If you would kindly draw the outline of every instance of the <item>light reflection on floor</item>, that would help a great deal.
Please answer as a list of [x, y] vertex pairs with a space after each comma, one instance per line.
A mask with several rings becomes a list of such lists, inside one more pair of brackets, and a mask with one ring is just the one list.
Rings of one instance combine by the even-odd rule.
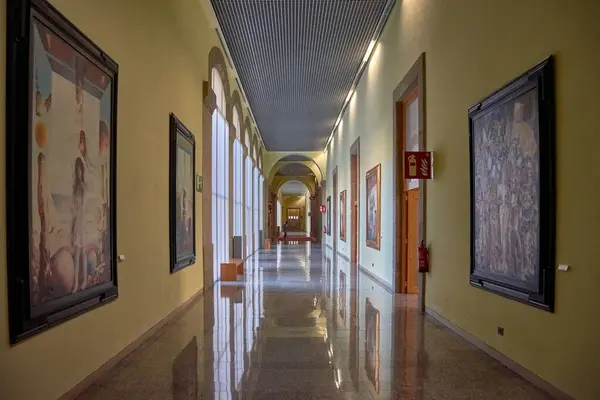
[[417, 312], [415, 297], [391, 294], [329, 249], [313, 244], [288, 242], [260, 252], [246, 261], [246, 273], [235, 283], [219, 284], [185, 312], [180, 319], [165, 328], [128, 357], [103, 379], [80, 396], [80, 400], [111, 400], [256, 399], [547, 399], [546, 395], [462, 339]]

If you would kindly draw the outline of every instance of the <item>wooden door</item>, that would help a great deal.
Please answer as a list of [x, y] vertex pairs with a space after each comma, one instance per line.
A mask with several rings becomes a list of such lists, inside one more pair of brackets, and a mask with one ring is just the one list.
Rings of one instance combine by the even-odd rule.
[[418, 275], [418, 241], [419, 237], [418, 226], [419, 194], [419, 189], [414, 189], [406, 192], [406, 202], [407, 206], [406, 219], [407, 223], [406, 230], [407, 234], [406, 243], [406, 264], [406, 292], [412, 294], [418, 294], [418, 283], [417, 279]]

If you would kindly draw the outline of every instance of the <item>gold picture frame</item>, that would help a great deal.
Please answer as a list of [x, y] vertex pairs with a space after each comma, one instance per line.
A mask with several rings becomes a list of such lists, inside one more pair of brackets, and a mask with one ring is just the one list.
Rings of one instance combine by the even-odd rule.
[[381, 227], [381, 164], [377, 164], [376, 166], [369, 170], [366, 174], [366, 236], [366, 246], [380, 251]]

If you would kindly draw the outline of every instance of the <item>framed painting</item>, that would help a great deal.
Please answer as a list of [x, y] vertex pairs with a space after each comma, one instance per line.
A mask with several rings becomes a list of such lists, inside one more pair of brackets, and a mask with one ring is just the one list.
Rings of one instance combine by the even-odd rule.
[[366, 245], [374, 249], [380, 250], [381, 225], [381, 165], [380, 163], [366, 173], [366, 227]]
[[7, 0], [8, 15], [19, 15], [7, 20], [7, 106], [6, 110], [7, 132], [7, 248], [10, 342], [15, 343], [116, 298], [117, 294], [116, 245], [116, 149], [118, 65], [87, 37], [45, 0]]
[[550, 57], [469, 109], [471, 190], [471, 253], [470, 282], [474, 286], [553, 312], [554, 300], [555, 201], [554, 174], [554, 82], [553, 59]]
[[172, 365], [172, 386], [173, 400], [198, 400], [199, 396], [198, 365], [198, 349], [197, 338], [195, 335], [182, 351], [176, 357]]
[[345, 190], [341, 192], [340, 193], [340, 216], [339, 214], [340, 222], [340, 240], [344, 241], [345, 243], [346, 239], [346, 211], [345, 213], [346, 207], [346, 190]]
[[365, 319], [366, 323], [365, 342], [365, 367], [366, 375], [373, 385], [377, 393], [379, 393], [380, 375], [380, 312], [372, 304], [369, 298], [367, 298], [365, 308]]
[[347, 290], [346, 273], [340, 270], [339, 285], [339, 302], [338, 304], [339, 314], [343, 324], [346, 325], [347, 315]]
[[327, 233], [330, 237], [332, 233], [331, 226], [332, 209], [331, 206], [331, 197], [330, 195], [327, 199]]
[[170, 227], [170, 268], [172, 273], [195, 263], [196, 258], [195, 241], [195, 232], [196, 228], [195, 217], [195, 137], [174, 114], [170, 114]]

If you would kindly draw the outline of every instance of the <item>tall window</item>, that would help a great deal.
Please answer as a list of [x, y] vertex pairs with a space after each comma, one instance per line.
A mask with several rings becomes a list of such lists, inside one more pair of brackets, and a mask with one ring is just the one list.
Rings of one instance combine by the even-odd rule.
[[216, 95], [216, 101], [217, 107], [212, 117], [212, 223], [214, 274], [215, 280], [220, 279], [220, 264], [229, 258], [229, 186], [229, 128], [224, 114], [226, 108], [224, 87], [220, 75], [216, 69], [212, 69], [212, 88]]
[[239, 114], [235, 106], [233, 109], [233, 122], [236, 132], [236, 139], [234, 140], [233, 151], [233, 194], [234, 198], [233, 233], [236, 236], [243, 236], [243, 178], [243, 151], [240, 139], [241, 131]]
[[253, 222], [252, 218], [253, 188], [253, 181], [252, 177], [253, 171], [253, 164], [252, 160], [249, 155], [246, 159], [246, 255], [248, 256], [253, 253]]
[[[263, 174], [260, 174], [259, 179], [259, 230], [264, 230], [264, 179], [262, 175]], [[260, 248], [260, 243], [259, 246]]]
[[279, 200], [277, 200], [277, 212], [276, 216], [277, 220], [277, 225], [281, 230], [282, 224], [282, 208], [281, 204]]
[[254, 220], [254, 228], [253, 232], [254, 238], [254, 244], [253, 251], [257, 250], [259, 246], [258, 244], [259, 240], [259, 177], [258, 168], [255, 166], [253, 180], [254, 184], [253, 185], [255, 189], [254, 192], [253, 202]]

